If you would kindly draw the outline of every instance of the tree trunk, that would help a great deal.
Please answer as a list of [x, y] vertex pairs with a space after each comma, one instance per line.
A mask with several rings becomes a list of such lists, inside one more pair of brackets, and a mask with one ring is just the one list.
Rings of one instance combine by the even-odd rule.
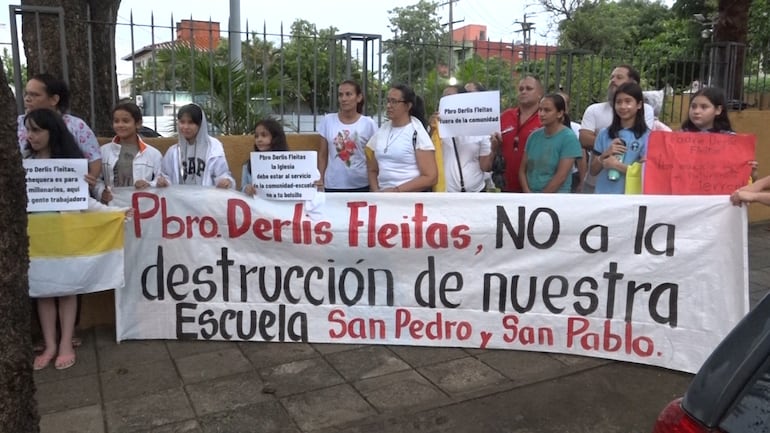
[[4, 69], [0, 67], [0, 152], [3, 156], [0, 160], [0, 243], [0, 330], [0, 426], [0, 432], [38, 432], [38, 418], [32, 367], [31, 315], [28, 291], [28, 249], [25, 176], [16, 135], [16, 118], [14, 98], [10, 90]]
[[751, 4], [751, 0], [719, 0], [718, 15], [714, 27], [714, 39], [711, 62], [714, 73], [715, 82], [711, 84], [724, 88], [728, 100], [741, 100], [743, 87], [743, 76], [749, 20], [749, 11]]
[[[117, 90], [118, 86], [113, 58], [114, 52], [115, 24], [121, 0], [22, 0], [22, 6], [39, 6], [62, 7], [64, 12], [64, 31], [66, 43], [66, 55], [71, 96], [71, 113], [86, 120], [98, 136], [110, 136], [112, 132], [110, 114], [112, 106], [117, 102]], [[22, 36], [30, 76], [37, 73], [46, 72], [58, 77], [64, 77], [61, 59], [59, 21], [56, 15], [40, 15], [40, 42], [34, 14], [25, 13], [22, 22]], [[90, 8], [90, 27], [88, 19]], [[41, 47], [38, 52], [38, 41]], [[89, 39], [89, 26], [91, 34]]]

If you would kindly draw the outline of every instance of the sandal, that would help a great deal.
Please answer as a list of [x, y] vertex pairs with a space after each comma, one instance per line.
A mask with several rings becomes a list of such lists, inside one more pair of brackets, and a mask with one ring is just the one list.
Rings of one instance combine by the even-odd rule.
[[33, 370], [36, 371], [41, 370], [47, 367], [51, 362], [55, 356], [55, 353], [48, 354], [44, 353], [39, 355], [34, 358], [33, 366]]
[[[45, 349], [45, 344], [42, 342], [40, 342], [33, 345], [33, 352], [38, 353], [43, 352]], [[72, 347], [75, 348], [80, 347], [82, 344], [82, 339], [79, 337], [73, 337], [72, 340]]]
[[55, 361], [54, 366], [56, 370], [62, 370], [67, 369], [75, 365], [76, 361], [76, 357], [75, 353], [68, 355], [61, 355], [57, 356]]

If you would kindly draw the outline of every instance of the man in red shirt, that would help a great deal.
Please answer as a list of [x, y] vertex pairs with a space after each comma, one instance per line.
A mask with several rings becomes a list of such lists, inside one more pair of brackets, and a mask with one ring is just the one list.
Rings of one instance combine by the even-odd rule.
[[500, 119], [501, 125], [501, 132], [493, 134], [491, 138], [493, 151], [500, 151], [505, 161], [504, 184], [502, 190], [506, 192], [523, 192], [518, 177], [519, 169], [527, 140], [532, 131], [541, 127], [538, 111], [539, 103], [544, 95], [544, 89], [539, 79], [533, 76], [526, 76], [520, 80], [518, 88], [518, 107], [508, 109], [501, 113]]

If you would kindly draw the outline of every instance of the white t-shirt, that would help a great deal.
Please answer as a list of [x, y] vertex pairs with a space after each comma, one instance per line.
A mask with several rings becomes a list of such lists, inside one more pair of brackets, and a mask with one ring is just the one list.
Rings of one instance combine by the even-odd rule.
[[478, 192], [485, 188], [484, 174], [481, 170], [479, 163], [479, 157], [491, 154], [491, 144], [489, 136], [463, 136], [447, 139], [442, 139], [442, 155], [444, 163], [444, 169], [447, 192], [461, 192], [460, 168], [458, 165], [454, 149], [456, 144], [457, 151], [462, 169], [462, 179], [465, 185], [466, 192]]
[[324, 115], [319, 126], [318, 132], [325, 138], [328, 148], [328, 159], [324, 182], [324, 186], [329, 189], [354, 189], [366, 187], [368, 183], [366, 160], [364, 149], [367, 143], [377, 130], [376, 123], [370, 117], [360, 116], [358, 120], [351, 124], [341, 122], [337, 113]]
[[416, 135], [418, 139], [414, 139], [416, 130], [414, 122], [401, 127], [392, 127], [388, 124], [384, 125], [372, 138], [366, 145], [374, 151], [379, 171], [378, 178], [379, 188], [393, 188], [420, 176], [416, 158], [416, 150], [426, 150], [435, 151], [435, 147], [424, 130]]

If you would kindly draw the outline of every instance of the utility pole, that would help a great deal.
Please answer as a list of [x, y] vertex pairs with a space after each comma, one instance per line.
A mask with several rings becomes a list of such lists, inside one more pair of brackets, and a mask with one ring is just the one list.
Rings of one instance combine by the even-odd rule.
[[230, 12], [230, 18], [228, 26], [229, 49], [230, 61], [240, 69], [242, 65], [240, 19], [240, 0], [229, 0]]
[[529, 58], [529, 50], [531, 39], [531, 32], [535, 27], [534, 23], [530, 22], [527, 22], [527, 15], [525, 12], [524, 16], [523, 21], [516, 21], [513, 23], [521, 25], [521, 30], [516, 31], [518, 34], [519, 32], [523, 33], [523, 47], [522, 60], [526, 62]]
[[454, 67], [453, 62], [454, 57], [453, 42], [453, 24], [463, 22], [463, 20], [454, 21], [453, 16], [453, 4], [460, 0], [449, 0], [437, 6], [443, 6], [448, 5], [449, 7], [448, 36], [449, 34], [449, 50], [448, 69], [450, 77], [452, 76]]

